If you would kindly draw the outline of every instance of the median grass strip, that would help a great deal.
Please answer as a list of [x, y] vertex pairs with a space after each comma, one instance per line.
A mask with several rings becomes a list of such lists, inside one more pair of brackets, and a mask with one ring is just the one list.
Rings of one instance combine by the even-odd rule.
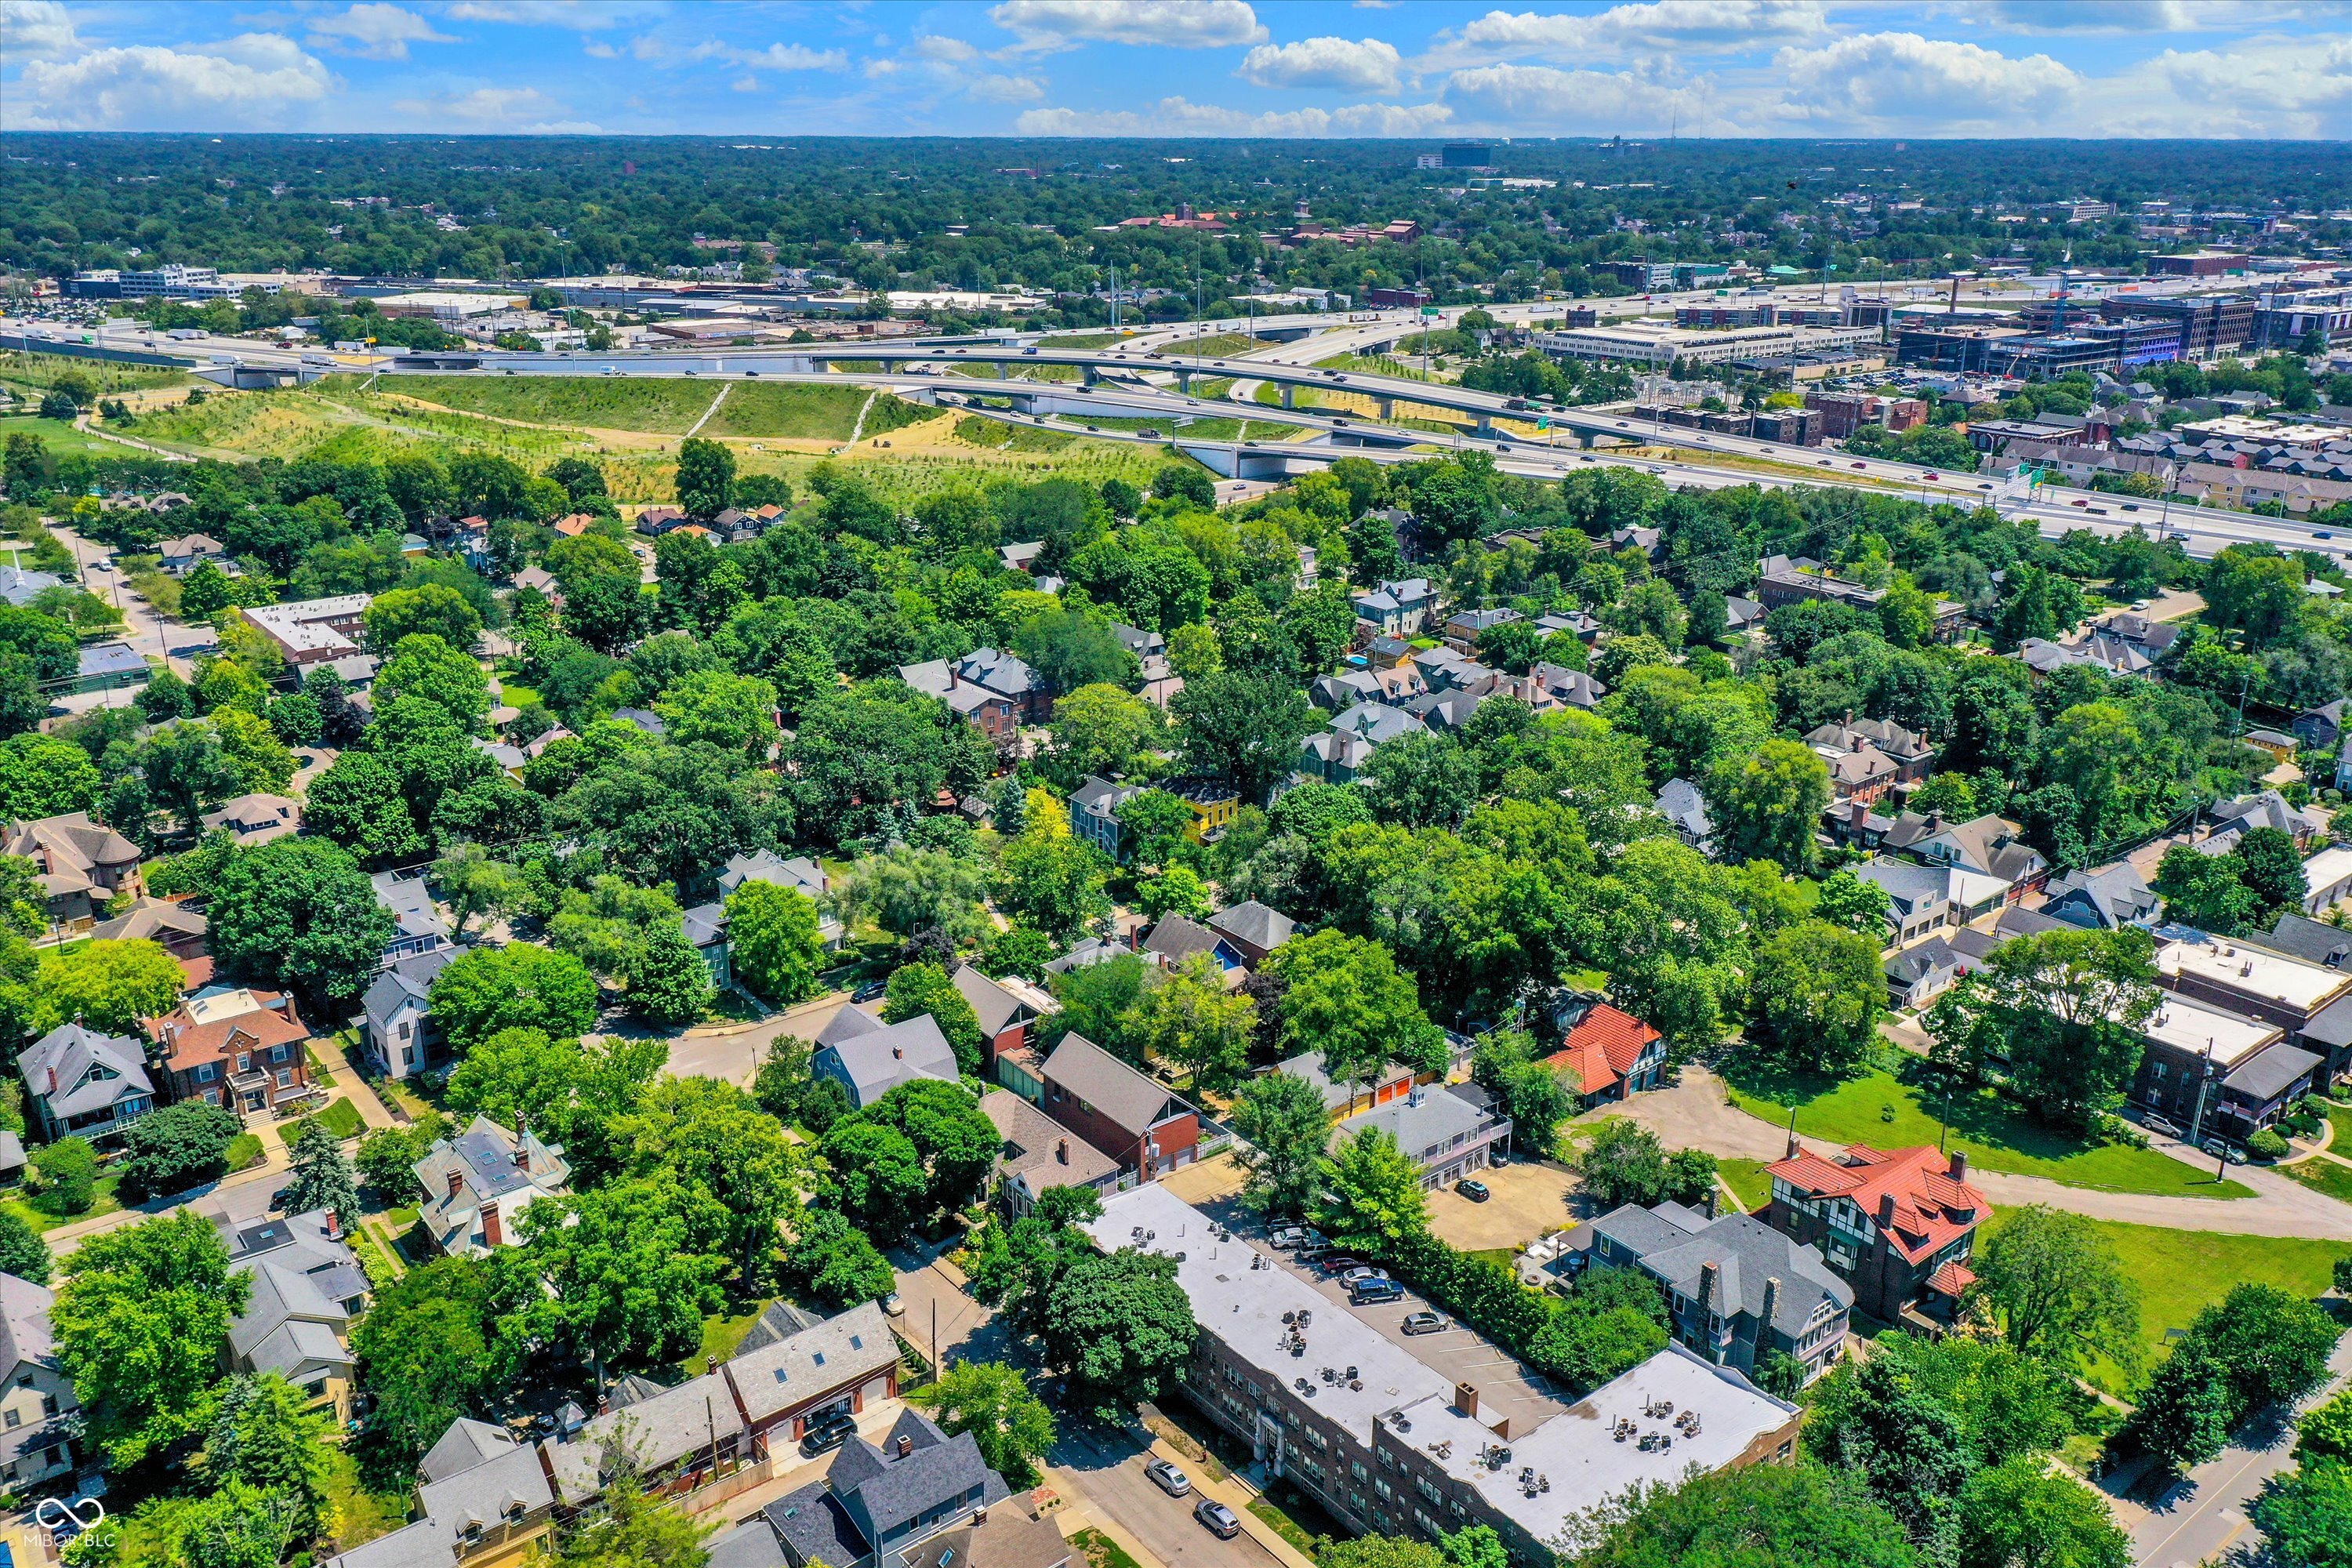
[[1891, 1149], [1932, 1143], [1964, 1152], [1979, 1170], [2029, 1175], [2105, 1191], [2231, 1200], [2253, 1195], [2252, 1188], [2151, 1150], [2120, 1145], [2092, 1145], [2041, 1124], [1990, 1089], [1926, 1102], [1919, 1089], [1875, 1068], [1843, 1081], [1782, 1068], [1769, 1061], [1743, 1060], [1727, 1065], [1723, 1074], [1734, 1103], [1777, 1126], [1787, 1126], [1793, 1106], [1799, 1133], [1823, 1140]]

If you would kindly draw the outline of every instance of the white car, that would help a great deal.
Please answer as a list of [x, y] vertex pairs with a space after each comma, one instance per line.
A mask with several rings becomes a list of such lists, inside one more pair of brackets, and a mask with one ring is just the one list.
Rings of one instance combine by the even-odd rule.
[[1178, 1498], [1189, 1495], [1192, 1489], [1190, 1481], [1182, 1470], [1167, 1458], [1154, 1458], [1146, 1467], [1147, 1477], [1169, 1496]]

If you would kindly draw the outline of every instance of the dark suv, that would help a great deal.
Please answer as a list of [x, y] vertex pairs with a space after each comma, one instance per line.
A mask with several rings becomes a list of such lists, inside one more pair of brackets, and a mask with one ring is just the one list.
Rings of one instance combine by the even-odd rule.
[[809, 1425], [800, 1446], [803, 1454], [812, 1458], [843, 1446], [856, 1432], [855, 1418], [847, 1413], [842, 1413]]

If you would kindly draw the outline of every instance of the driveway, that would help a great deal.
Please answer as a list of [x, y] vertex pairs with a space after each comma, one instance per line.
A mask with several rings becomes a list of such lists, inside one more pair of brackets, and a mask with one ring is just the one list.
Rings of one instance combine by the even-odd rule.
[[[2255, 1190], [2252, 1198], [2227, 1200], [2109, 1192], [2035, 1176], [1993, 1172], [1973, 1165], [1969, 1179], [1997, 1205], [2006, 1206], [2039, 1203], [2099, 1219], [2185, 1230], [2265, 1236], [2352, 1239], [2352, 1207], [2273, 1172], [2251, 1166], [2232, 1168], [2231, 1177]], [[1622, 1115], [1654, 1129], [1669, 1149], [1697, 1146], [1719, 1156], [1776, 1162], [1787, 1153], [1788, 1131], [1730, 1104], [1720, 1079], [1702, 1068], [1685, 1068], [1679, 1084], [1606, 1106], [1590, 1116]], [[2204, 1161], [2167, 1138], [2151, 1136], [2151, 1146], [2200, 1164]], [[1841, 1144], [1805, 1137], [1802, 1145], [1826, 1156], [1840, 1152]]]
[[1564, 1171], [1534, 1162], [1517, 1162], [1475, 1173], [1489, 1187], [1491, 1197], [1484, 1203], [1474, 1202], [1444, 1186], [1429, 1196], [1431, 1232], [1454, 1247], [1469, 1252], [1523, 1247], [1539, 1236], [1569, 1226], [1576, 1218], [1567, 1200], [1578, 1188], [1577, 1178]]
[[1112, 1430], [1066, 1421], [1047, 1465], [1048, 1480], [1087, 1505], [1098, 1522], [1108, 1517], [1167, 1568], [1284, 1568], [1284, 1563], [1246, 1528], [1231, 1540], [1220, 1540], [1191, 1516], [1195, 1500], [1170, 1498], [1143, 1474], [1150, 1454], [1140, 1431]]
[[674, 1037], [669, 1041], [668, 1071], [675, 1076], [720, 1079], [748, 1089], [772, 1040], [782, 1035], [794, 1035], [813, 1042], [848, 1000], [847, 992], [835, 992], [751, 1025], [722, 1026]]

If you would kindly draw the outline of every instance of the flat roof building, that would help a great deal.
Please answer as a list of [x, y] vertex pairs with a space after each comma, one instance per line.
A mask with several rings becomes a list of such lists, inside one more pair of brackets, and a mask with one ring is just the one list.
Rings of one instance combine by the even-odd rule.
[[1574, 1401], [1529, 1382], [1507, 1361], [1466, 1377], [1425, 1363], [1420, 1342], [1390, 1336], [1157, 1184], [1112, 1196], [1087, 1229], [1105, 1249], [1131, 1248], [1172, 1257], [1200, 1331], [1183, 1387], [1206, 1414], [1250, 1444], [1255, 1460], [1307, 1492], [1353, 1530], [1429, 1538], [1477, 1522], [1496, 1527], [1517, 1559], [1542, 1560], [1570, 1521], [1641, 1483], [1675, 1486], [1695, 1467], [1706, 1471], [1793, 1458], [1799, 1410], [1678, 1344]]

